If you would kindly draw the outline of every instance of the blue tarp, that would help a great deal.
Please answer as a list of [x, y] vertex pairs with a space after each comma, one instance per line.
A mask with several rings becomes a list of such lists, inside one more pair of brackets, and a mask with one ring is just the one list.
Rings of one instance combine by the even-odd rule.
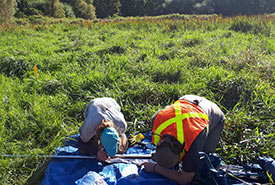
[[[52, 159], [47, 168], [42, 185], [84, 185], [97, 184], [106, 185], [104, 184], [113, 185], [151, 185], [158, 184], [177, 185], [174, 182], [158, 174], [150, 173], [145, 172], [143, 168], [135, 163], [125, 163], [119, 162], [111, 164], [108, 164], [96, 161], [96, 159], [59, 159]], [[268, 183], [269, 179], [266, 173], [268, 170], [269, 175], [272, 175], [274, 181], [275, 171], [275, 160], [271, 158], [265, 157], [259, 158], [259, 164], [245, 165], [240, 166], [232, 165], [228, 165], [216, 154], [212, 154], [208, 155], [204, 153], [200, 153], [200, 161], [199, 172], [196, 176], [194, 181], [190, 184], [200, 184], [215, 185], [219, 184], [230, 185], [244, 185], [248, 183]], [[56, 155], [79, 155], [79, 150], [77, 146], [77, 142], [78, 135], [74, 135], [67, 139], [64, 146], [56, 149]], [[147, 147], [139, 145], [129, 148], [126, 154], [149, 154], [154, 152], [155, 148], [151, 143], [149, 134], [143, 134], [146, 136], [143, 142]]]

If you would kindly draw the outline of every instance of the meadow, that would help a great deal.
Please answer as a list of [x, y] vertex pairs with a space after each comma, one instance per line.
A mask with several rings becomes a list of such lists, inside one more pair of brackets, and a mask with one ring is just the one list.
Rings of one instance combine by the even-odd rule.
[[147, 132], [151, 130], [151, 119], [156, 111], [172, 103], [185, 94], [195, 94], [208, 98], [220, 106], [226, 116], [226, 124], [216, 152], [230, 163], [244, 163], [253, 162], [259, 156], [275, 157], [275, 16], [270, 15], [245, 17], [197, 16], [182, 16], [173, 15], [164, 17], [121, 18], [90, 21], [78, 19], [53, 19], [42, 17], [31, 17], [27, 19], [16, 19], [15, 23], [7, 25], [0, 25], [0, 154], [21, 154], [30, 156], [23, 158], [0, 157], [0, 184], [24, 184], [42, 164], [50, 159], [40, 158], [39, 154], [53, 154], [56, 147], [62, 146], [62, 141], [68, 136], [78, 133], [78, 129], [84, 120], [83, 111], [91, 99], [98, 97], [112, 97], [120, 104], [128, 124], [128, 133]]

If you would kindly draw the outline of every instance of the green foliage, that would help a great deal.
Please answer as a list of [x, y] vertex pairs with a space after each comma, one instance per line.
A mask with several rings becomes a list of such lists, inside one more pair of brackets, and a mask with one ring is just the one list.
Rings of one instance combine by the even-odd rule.
[[171, 1], [164, 1], [162, 13], [160, 14], [168, 14], [175, 13], [188, 14], [193, 13], [193, 9], [194, 3], [196, 1], [190, 0], [175, 0]]
[[1, 0], [0, 3], [0, 24], [2, 23], [6, 23], [10, 21], [11, 21], [12, 18], [16, 11], [16, 2], [17, 4], [16, 0]]
[[65, 17], [64, 4], [59, 1], [60, 0], [47, 0], [46, 5], [45, 3], [46, 11], [46, 15], [48, 15], [52, 17], [57, 18]]
[[247, 19], [239, 19], [237, 18], [232, 24], [229, 29], [236, 31], [238, 31], [242, 32], [247, 33], [247, 32], [256, 34], [260, 33], [269, 36], [270, 34], [271, 29], [267, 23], [262, 21], [254, 21], [252, 22]]
[[93, 1], [89, 0], [30, 0], [18, 0], [18, 9], [16, 15], [16, 17], [20, 17], [22, 18], [27, 16], [40, 15], [45, 15], [57, 18], [67, 17], [71, 18], [78, 17], [88, 19], [94, 19], [95, 17], [95, 9], [93, 5]]
[[78, 17], [86, 19], [94, 19], [96, 18], [95, 11], [95, 7], [93, 5], [93, 1], [91, 0], [73, 0], [72, 2], [72, 6], [75, 13], [76, 17]]
[[251, 79], [244, 76], [239, 76], [235, 75], [229, 78], [223, 78], [223, 79], [219, 76], [215, 76], [217, 77], [208, 82], [207, 87], [214, 93], [216, 97], [221, 99], [221, 103], [227, 110], [231, 110], [232, 109], [239, 103], [240, 103], [244, 104], [252, 99], [254, 95], [253, 88], [256, 84], [256, 82]]
[[[101, 0], [103, 1], [95, 0], [93, 3], [93, 0], [12, 0], [8, 3], [18, 3], [17, 9], [13, 8], [12, 12], [16, 10], [16, 17], [23, 18], [27, 16], [38, 15], [44, 15], [56, 17], [77, 17], [87, 19], [95, 19], [95, 11], [98, 18], [105, 18], [117, 16], [151, 16], [171, 14], [175, 13], [184, 14], [219, 14], [227, 16], [250, 15], [266, 14], [275, 12], [275, 0], [229, 0], [231, 1], [223, 0], [150, 0]], [[3, 14], [3, 18], [8, 17], [13, 17], [8, 14]], [[2, 9], [6, 12], [11, 12], [10, 9]], [[5, 3], [9, 1], [1, 0]]]
[[[121, 0], [121, 11], [122, 15], [127, 16], [138, 16], [147, 15], [152, 15], [153, 9], [153, 8], [149, 11], [151, 11], [150, 14], [147, 13], [149, 12], [146, 12], [146, 7], [145, 9], [146, 1], [144, 0]], [[146, 2], [150, 2], [152, 1], [148, 1]]]
[[74, 12], [72, 6], [66, 3], [64, 3], [64, 6], [65, 16], [69, 18], [75, 18], [76, 17]]
[[21, 17], [21, 18], [34, 15], [43, 15], [46, 11], [46, 2], [48, 1], [42, 0], [17, 0], [17, 11], [15, 15], [17, 17]]
[[195, 6], [196, 10], [197, 11], [201, 13], [214, 13], [221, 14], [225, 16], [229, 16], [248, 15], [255, 15], [267, 13], [273, 13], [275, 9], [275, 2], [272, 0], [241, 0], [243, 1], [235, 0], [229, 0], [231, 1], [223, 0], [204, 0], [201, 2], [196, 2]]
[[[217, 151], [224, 159], [245, 162], [251, 162], [256, 156], [267, 155], [274, 158], [275, 99], [274, 90], [275, 62], [274, 17], [270, 16], [252, 17], [237, 17], [243, 22], [248, 22], [253, 26], [260, 22], [268, 22], [269, 34], [251, 31], [243, 32], [228, 29], [235, 24], [236, 18], [223, 18], [219, 16], [201, 16], [172, 14], [168, 16], [90, 21], [81, 19], [55, 19], [38, 15], [23, 19], [16, 19], [17, 25], [10, 25], [0, 26], [0, 150], [1, 154], [25, 154], [31, 157], [23, 159], [15, 158], [0, 158], [0, 184], [24, 184], [31, 175], [45, 160], [38, 157], [39, 154], [52, 154], [55, 148], [62, 145], [65, 137], [78, 133], [78, 129], [84, 120], [83, 111], [92, 98], [107, 96], [114, 98], [120, 104], [128, 124], [128, 133], [139, 131], [145, 132], [151, 130], [151, 119], [155, 112], [172, 103], [185, 94], [195, 94], [203, 96], [217, 103], [222, 109], [226, 115], [226, 125]], [[38, 69], [38, 77], [34, 72], [34, 64]], [[69, 1], [61, 1], [72, 6]]]
[[16, 59], [13, 57], [3, 57], [5, 58], [0, 58], [0, 71], [3, 75], [4, 74], [9, 77], [15, 76], [19, 78], [22, 78], [27, 70], [28, 67], [28, 63], [21, 59]]
[[96, 16], [99, 18], [105, 18], [110, 17], [116, 15], [118, 15], [120, 12], [120, 7], [121, 5], [119, 0], [95, 0], [94, 3], [94, 5], [96, 9]]

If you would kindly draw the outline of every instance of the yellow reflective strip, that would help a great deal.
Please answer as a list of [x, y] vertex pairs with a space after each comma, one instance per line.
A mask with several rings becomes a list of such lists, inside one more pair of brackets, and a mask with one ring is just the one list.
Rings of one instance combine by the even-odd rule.
[[[155, 134], [154, 137], [154, 144], [157, 145], [160, 140], [160, 136], [159, 136]], [[156, 132], [155, 131], [155, 133], [156, 133]]]
[[176, 118], [174, 118], [176, 117], [172, 118], [168, 120], [167, 120], [158, 127], [155, 131], [155, 133], [156, 133], [154, 137], [155, 144], [159, 144], [158, 143], [160, 139], [160, 138], [157, 134], [159, 134], [166, 128], [170, 125], [176, 122]]
[[207, 114], [199, 113], [198, 112], [198, 117], [208, 120], [209, 120], [208, 115]]
[[174, 104], [171, 105], [177, 104], [180, 104], [179, 100], [178, 99], [175, 103], [174, 101]]
[[[199, 113], [189, 113], [181, 114], [180, 102], [178, 101], [177, 101], [174, 103], [175, 107], [175, 117], [168, 120], [167, 120], [158, 127], [155, 131], [156, 134], [155, 134], [154, 138], [155, 144], [159, 144], [158, 143], [160, 139], [160, 136], [156, 135], [157, 134], [159, 134], [166, 128], [170, 125], [174, 123], [176, 123], [177, 129], [177, 135], [179, 142], [184, 143], [184, 137], [182, 120], [186, 119], [187, 118], [200, 118], [204, 119], [209, 120], [208, 116], [207, 114]], [[209, 130], [208, 124], [207, 125], [207, 133]]]
[[181, 119], [182, 120], [188, 118], [200, 118], [204, 119], [209, 120], [207, 115], [206, 114], [198, 113], [186, 113], [184, 114], [176, 115], [177, 117], [177, 119]]
[[181, 116], [186, 115], [183, 117], [194, 118], [200, 118], [204, 119], [209, 120], [208, 116], [206, 114], [200, 113], [184, 113], [186, 114], [182, 114]]
[[182, 145], [184, 142], [184, 138], [183, 125], [182, 121], [183, 119], [181, 117], [182, 113], [181, 115], [181, 109], [180, 104], [181, 103], [177, 102], [175, 104], [175, 116], [176, 120], [177, 134], [177, 139]]

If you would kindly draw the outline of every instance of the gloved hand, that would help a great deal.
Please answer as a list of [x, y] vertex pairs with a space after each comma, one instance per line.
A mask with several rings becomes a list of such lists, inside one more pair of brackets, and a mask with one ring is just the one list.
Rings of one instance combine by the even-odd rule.
[[139, 133], [137, 134], [131, 134], [128, 136], [129, 146], [130, 147], [134, 146], [136, 144], [142, 143], [140, 142], [145, 138], [143, 134]]

